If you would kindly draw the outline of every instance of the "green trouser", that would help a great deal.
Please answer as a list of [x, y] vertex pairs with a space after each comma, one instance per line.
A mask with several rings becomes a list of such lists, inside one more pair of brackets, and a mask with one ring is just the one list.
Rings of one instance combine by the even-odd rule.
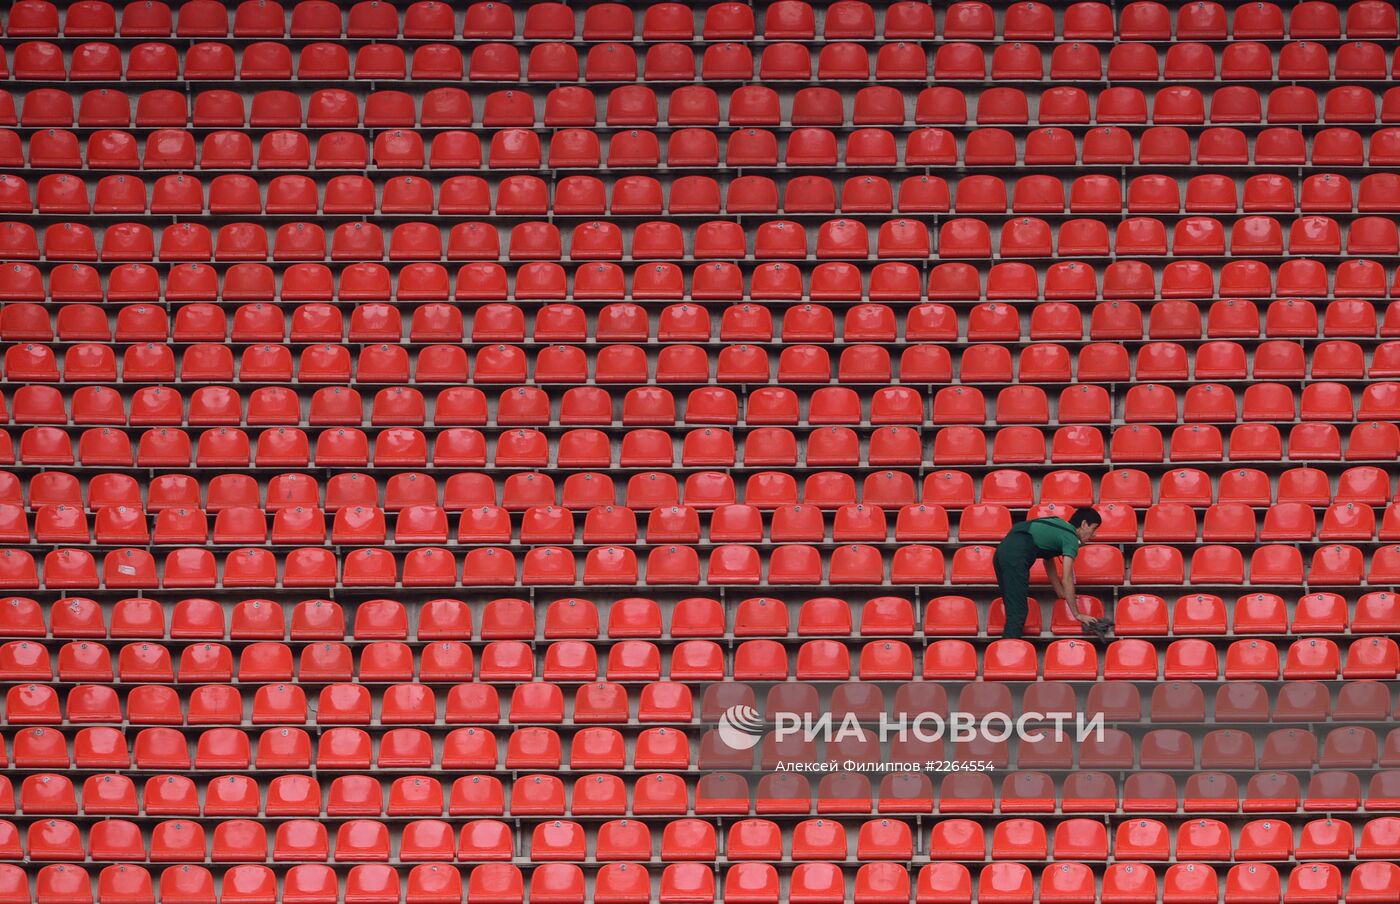
[[1029, 612], [1028, 599], [1030, 571], [1040, 554], [1035, 542], [1027, 532], [1013, 531], [999, 544], [994, 555], [993, 564], [1005, 611], [1005, 627], [1002, 637], [1007, 638], [1021, 638]]

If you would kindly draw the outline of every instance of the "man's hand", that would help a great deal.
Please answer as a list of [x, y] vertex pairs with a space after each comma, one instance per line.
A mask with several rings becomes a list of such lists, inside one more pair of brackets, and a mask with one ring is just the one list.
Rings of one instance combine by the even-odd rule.
[[1100, 642], [1106, 642], [1112, 629], [1112, 621], [1107, 618], [1098, 618], [1080, 613], [1075, 616], [1081, 624], [1086, 635], [1091, 635]]

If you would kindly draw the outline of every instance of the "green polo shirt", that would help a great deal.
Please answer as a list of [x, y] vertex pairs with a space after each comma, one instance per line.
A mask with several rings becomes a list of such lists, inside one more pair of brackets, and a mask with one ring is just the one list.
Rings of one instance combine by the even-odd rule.
[[1063, 556], [1073, 558], [1079, 550], [1081, 543], [1074, 527], [1062, 518], [1056, 517], [1045, 517], [1022, 522], [1012, 528], [1012, 533], [1020, 532], [1028, 534], [1034, 542], [1041, 557]]

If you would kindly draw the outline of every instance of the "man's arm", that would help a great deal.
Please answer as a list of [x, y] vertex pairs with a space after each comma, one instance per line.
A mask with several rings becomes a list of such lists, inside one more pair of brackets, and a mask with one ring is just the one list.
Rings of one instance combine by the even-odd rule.
[[[1075, 618], [1083, 623], [1093, 620], [1094, 616], [1084, 607], [1080, 607], [1075, 590], [1073, 571], [1074, 558], [1067, 556], [1061, 560], [1060, 573], [1058, 577], [1058, 582], [1052, 577], [1052, 585], [1059, 584], [1055, 588], [1061, 599], [1065, 600]], [[1076, 607], [1080, 608], [1078, 612], [1073, 612]]]
[[1062, 559], [1046, 559], [1046, 572], [1053, 593], [1059, 598], [1069, 599], [1065, 595], [1065, 587], [1062, 576]]

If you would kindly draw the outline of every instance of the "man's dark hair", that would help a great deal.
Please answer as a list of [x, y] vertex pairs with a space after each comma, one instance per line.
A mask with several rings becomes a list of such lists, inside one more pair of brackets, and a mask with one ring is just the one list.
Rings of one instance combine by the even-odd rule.
[[1082, 525], [1088, 524], [1094, 526], [1101, 525], [1102, 521], [1102, 517], [1095, 509], [1086, 507], [1078, 510], [1073, 513], [1068, 520], [1071, 525], [1077, 528]]

